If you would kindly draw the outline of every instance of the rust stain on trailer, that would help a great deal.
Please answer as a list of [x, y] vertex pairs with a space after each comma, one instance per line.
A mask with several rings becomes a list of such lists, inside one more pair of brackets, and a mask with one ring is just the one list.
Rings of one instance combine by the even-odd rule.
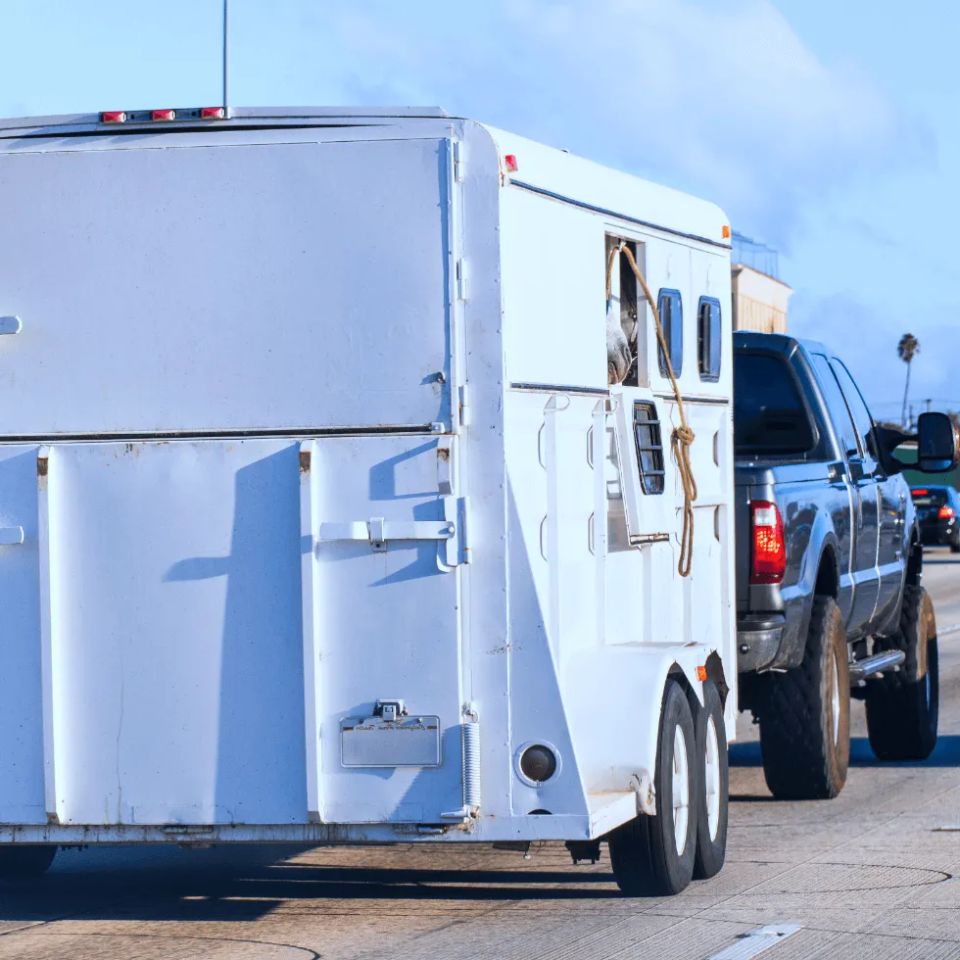
[[437, 452], [438, 459], [442, 461], [449, 461], [450, 452], [448, 447], [438, 447]]
[[46, 477], [48, 472], [48, 457], [42, 456], [37, 458], [37, 473], [38, 477]]
[[301, 474], [309, 472], [311, 465], [311, 451], [301, 450], [299, 456], [299, 468]]

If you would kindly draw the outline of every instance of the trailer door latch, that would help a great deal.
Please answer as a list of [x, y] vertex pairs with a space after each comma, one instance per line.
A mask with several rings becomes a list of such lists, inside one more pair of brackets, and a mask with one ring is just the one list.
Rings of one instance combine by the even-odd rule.
[[320, 524], [317, 536], [317, 543], [345, 541], [366, 541], [375, 552], [385, 552], [390, 541], [438, 541], [438, 563], [441, 569], [450, 569], [466, 561], [465, 520], [465, 499], [446, 495], [440, 499], [444, 519], [406, 521], [372, 517], [365, 521], [341, 522], [324, 522]]

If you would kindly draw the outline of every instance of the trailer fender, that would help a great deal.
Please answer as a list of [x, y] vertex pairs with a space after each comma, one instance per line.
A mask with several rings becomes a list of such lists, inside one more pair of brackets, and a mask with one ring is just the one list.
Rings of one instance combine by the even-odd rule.
[[674, 677], [691, 693], [697, 704], [703, 703], [703, 685], [698, 675], [698, 668], [704, 668], [714, 649], [697, 644], [690, 646], [636, 646], [620, 645], [586, 651], [570, 658], [563, 671], [565, 694], [570, 706], [570, 729], [587, 795], [631, 791], [637, 796], [637, 811], [653, 815], [655, 809], [654, 779], [663, 697], [667, 681]]

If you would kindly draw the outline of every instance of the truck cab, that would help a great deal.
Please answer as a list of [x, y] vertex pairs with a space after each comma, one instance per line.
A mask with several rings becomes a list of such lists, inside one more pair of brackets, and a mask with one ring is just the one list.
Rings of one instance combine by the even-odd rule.
[[[908, 440], [918, 441], [921, 460], [935, 433], [942, 432], [947, 460], [929, 462], [937, 470], [956, 460], [956, 432], [944, 414], [926, 414], [916, 439], [874, 420], [844, 360], [822, 344], [781, 335], [735, 333], [735, 447], [736, 459], [738, 664], [742, 682], [740, 707], [752, 709], [760, 721], [768, 786], [784, 796], [833, 796], [842, 786], [846, 774], [850, 690], [874, 703], [873, 715], [880, 717], [890, 676], [908, 659], [913, 665], [913, 683], [925, 678], [925, 657], [916, 658], [916, 623], [904, 623], [904, 616], [917, 617], [920, 593], [922, 551], [914, 504], [894, 450]], [[929, 693], [924, 704], [916, 705], [917, 753], [931, 748], [931, 723], [935, 731], [935, 698]], [[807, 749], [808, 769], [796, 758]], [[930, 625], [923, 623], [925, 651]]]

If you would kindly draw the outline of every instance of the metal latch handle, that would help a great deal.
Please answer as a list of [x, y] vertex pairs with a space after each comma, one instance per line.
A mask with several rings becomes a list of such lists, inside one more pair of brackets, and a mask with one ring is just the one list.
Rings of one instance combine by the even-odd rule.
[[449, 520], [431, 521], [391, 521], [377, 516], [366, 521], [358, 521], [343, 523], [330, 522], [320, 523], [318, 537], [319, 542], [342, 541], [368, 541], [374, 549], [384, 549], [387, 542], [405, 540], [417, 541], [430, 540], [449, 540], [456, 534], [455, 522]]

